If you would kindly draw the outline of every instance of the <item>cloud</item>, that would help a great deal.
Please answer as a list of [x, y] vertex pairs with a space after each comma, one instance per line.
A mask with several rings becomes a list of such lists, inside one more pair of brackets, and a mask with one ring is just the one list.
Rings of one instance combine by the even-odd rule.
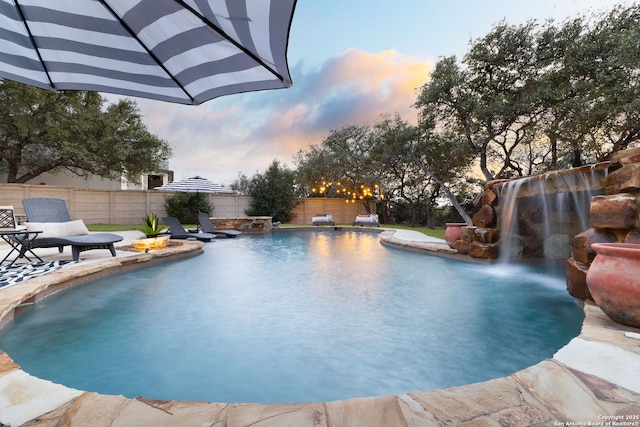
[[174, 148], [174, 155], [169, 164], [179, 178], [198, 174], [227, 185], [241, 172], [250, 176], [257, 171], [263, 171], [275, 159], [290, 165], [296, 152], [313, 144], [320, 144], [331, 130], [354, 124], [374, 124], [385, 113], [392, 114], [397, 113], [409, 122], [415, 122], [416, 111], [410, 106], [415, 102], [418, 88], [426, 82], [431, 63], [426, 60], [407, 57], [394, 50], [372, 53], [351, 49], [308, 70], [303, 62], [290, 68], [295, 85], [288, 89], [234, 95], [216, 99], [197, 107], [177, 105], [147, 100], [138, 101], [143, 118], [151, 132], [170, 142]]

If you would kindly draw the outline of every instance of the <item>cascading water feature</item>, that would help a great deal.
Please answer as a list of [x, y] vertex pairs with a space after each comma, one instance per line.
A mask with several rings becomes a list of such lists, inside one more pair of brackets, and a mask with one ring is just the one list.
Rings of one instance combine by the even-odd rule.
[[508, 263], [515, 260], [532, 259], [565, 260], [571, 256], [572, 237], [589, 228], [589, 214], [591, 197], [603, 193], [604, 183], [608, 170], [600, 164], [596, 165], [512, 180], [502, 185], [498, 190], [500, 201], [499, 215], [500, 241], [500, 251], [499, 262]]
[[454, 249], [473, 258], [492, 260], [498, 259], [501, 272], [508, 271], [505, 263], [520, 264], [550, 260], [554, 267], [566, 266], [566, 287], [570, 295], [580, 299], [591, 298], [586, 281], [590, 265], [596, 256], [592, 244], [607, 243], [640, 244], [639, 218], [640, 212], [640, 147], [614, 152], [609, 160], [587, 166], [518, 179], [489, 181], [473, 202], [479, 211], [473, 216], [473, 224], [462, 228], [461, 239], [456, 241]]

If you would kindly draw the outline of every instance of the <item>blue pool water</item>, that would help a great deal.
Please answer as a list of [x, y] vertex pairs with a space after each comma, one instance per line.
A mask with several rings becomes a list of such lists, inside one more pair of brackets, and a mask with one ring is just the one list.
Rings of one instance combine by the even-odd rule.
[[529, 267], [501, 267], [471, 264], [381, 246], [376, 234], [322, 230], [315, 232], [282, 231], [263, 235], [218, 240], [206, 245], [205, 253], [191, 258], [106, 278], [47, 297], [0, 331], [0, 346], [28, 373], [75, 388], [109, 394], [179, 400], [276, 403], [331, 400], [443, 388], [504, 376], [547, 358], [578, 334], [584, 314], [566, 291], [563, 272], [545, 273]]

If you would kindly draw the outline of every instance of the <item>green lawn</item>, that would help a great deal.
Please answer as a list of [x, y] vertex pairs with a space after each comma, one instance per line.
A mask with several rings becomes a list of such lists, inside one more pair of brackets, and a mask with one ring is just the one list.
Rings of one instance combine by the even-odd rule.
[[[136, 230], [140, 231], [143, 227], [142, 224], [90, 224], [86, 226], [90, 231], [97, 232], [111, 232], [132, 230]], [[193, 228], [197, 228], [197, 224], [183, 224], [185, 229]]]
[[412, 230], [420, 232], [428, 236], [441, 239], [444, 239], [445, 229], [432, 229], [425, 227], [414, 227], [394, 225], [381, 225], [387, 228], [391, 228], [402, 229]]
[[[445, 239], [444, 238], [445, 229], [432, 229], [425, 227], [413, 227], [398, 225], [391, 225], [381, 224], [381, 227], [399, 229], [403, 229], [417, 231], [429, 236], [441, 239]], [[304, 225], [290, 224], [283, 224], [279, 227], [296, 227], [309, 226], [309, 224]], [[351, 224], [335, 224], [338, 226], [351, 226]]]
[[[86, 227], [91, 231], [98, 232], [110, 232], [132, 230], [138, 230], [142, 228], [142, 224], [91, 224]], [[386, 228], [407, 229], [417, 231], [429, 236], [444, 239], [445, 229], [431, 229], [424, 227], [412, 227], [396, 225], [383, 225]], [[184, 224], [185, 229], [198, 227], [194, 224]], [[285, 227], [296, 227], [296, 225], [285, 225]], [[351, 225], [349, 224], [338, 224], [341, 225]]]
[[88, 224], [87, 227], [89, 231], [98, 232], [110, 232], [119, 231], [134, 230], [138, 230], [142, 228], [142, 224]]

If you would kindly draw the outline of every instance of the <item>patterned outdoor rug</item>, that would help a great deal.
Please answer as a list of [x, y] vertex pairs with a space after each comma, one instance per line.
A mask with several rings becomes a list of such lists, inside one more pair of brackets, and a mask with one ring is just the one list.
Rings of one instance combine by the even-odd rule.
[[9, 267], [5, 266], [0, 266], [0, 289], [19, 283], [30, 278], [54, 271], [68, 264], [74, 263], [75, 262], [70, 260], [68, 261], [62, 261], [40, 262], [21, 264], [15, 264]]

